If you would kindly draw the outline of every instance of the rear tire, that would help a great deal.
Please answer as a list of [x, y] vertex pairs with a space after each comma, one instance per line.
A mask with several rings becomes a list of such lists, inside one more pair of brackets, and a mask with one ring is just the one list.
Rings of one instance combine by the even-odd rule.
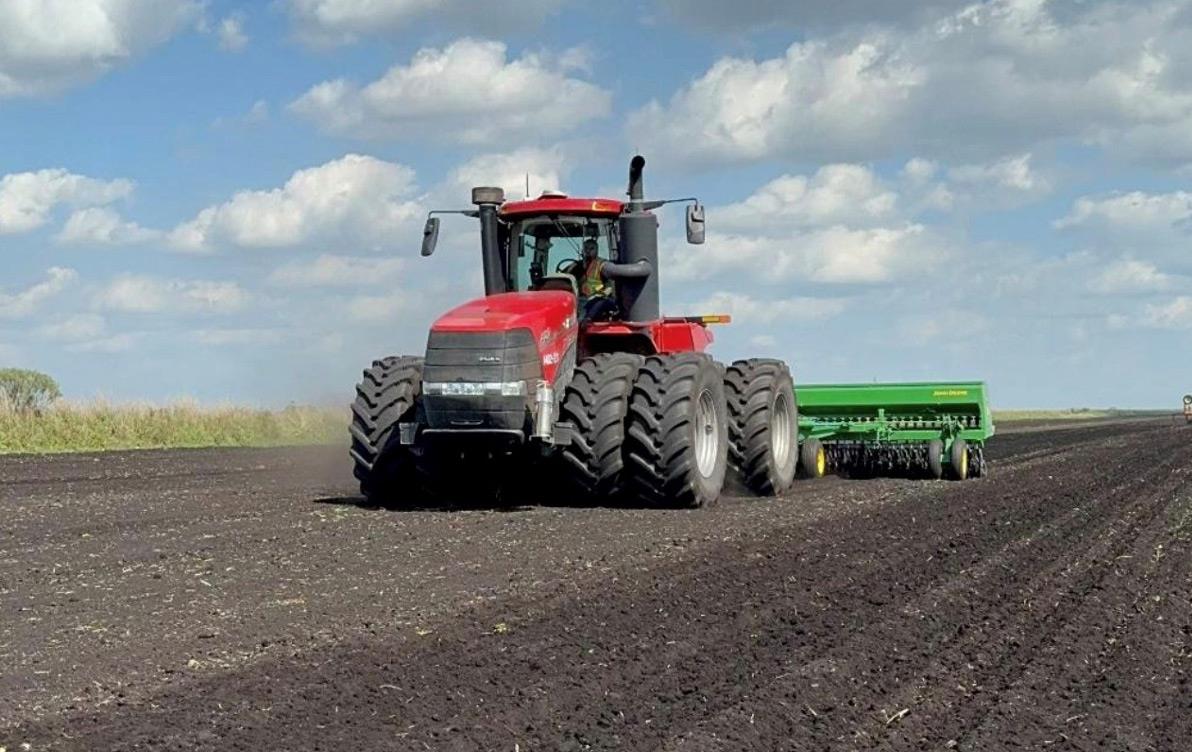
[[734, 362], [726, 371], [725, 382], [729, 419], [729, 465], [748, 489], [759, 496], [779, 495], [788, 489], [794, 481], [798, 462], [798, 421], [793, 380], [786, 364], [779, 360], [752, 359]]
[[363, 372], [362, 380], [357, 386], [349, 431], [352, 440], [350, 454], [354, 462], [354, 474], [360, 484], [361, 493], [375, 504], [414, 495], [415, 481], [412, 455], [409, 447], [399, 444], [398, 423], [415, 421], [421, 389], [423, 358], [402, 356], [380, 359]]
[[631, 393], [643, 356], [627, 353], [597, 354], [579, 363], [563, 396], [559, 419], [572, 424], [575, 430], [572, 442], [560, 449], [561, 470], [566, 482], [575, 487], [585, 499], [614, 498], [622, 494], [624, 482], [624, 461], [625, 425]]
[[827, 471], [827, 460], [826, 451], [821, 441], [815, 438], [808, 438], [803, 443], [800, 449], [800, 473], [803, 478], [812, 479], [824, 477]]
[[927, 449], [928, 471], [931, 478], [938, 480], [942, 478], [944, 474], [944, 448], [943, 441], [939, 439], [931, 439], [928, 444]]
[[967, 443], [964, 439], [957, 438], [953, 441], [950, 453], [950, 468], [953, 479], [963, 481], [969, 477], [969, 459]]
[[625, 457], [627, 486], [638, 499], [650, 505], [700, 507], [715, 502], [721, 494], [727, 471], [728, 437], [728, 416], [722, 371], [707, 354], [689, 353], [647, 356], [639, 369], [630, 399], [626, 424]]

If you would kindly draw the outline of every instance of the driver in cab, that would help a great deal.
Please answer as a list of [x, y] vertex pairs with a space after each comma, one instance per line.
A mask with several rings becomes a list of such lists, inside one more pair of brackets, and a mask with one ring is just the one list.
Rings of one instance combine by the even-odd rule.
[[616, 308], [613, 284], [606, 276], [606, 267], [609, 262], [599, 256], [597, 240], [589, 238], [582, 243], [582, 258], [579, 279], [579, 294], [583, 320], [599, 320], [611, 317]]

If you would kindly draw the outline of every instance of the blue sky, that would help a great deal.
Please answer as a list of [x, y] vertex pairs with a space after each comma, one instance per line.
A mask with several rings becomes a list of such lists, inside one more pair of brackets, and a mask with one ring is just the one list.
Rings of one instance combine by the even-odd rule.
[[653, 196], [699, 195], [708, 206], [708, 244], [686, 246], [678, 213], [663, 213], [664, 305], [674, 313], [731, 312], [736, 323], [716, 330], [719, 358], [771, 355], [789, 360], [801, 382], [985, 378], [1001, 407], [1172, 406], [1192, 387], [1192, 188], [1192, 0], [791, 1], [615, 0], [600, 4], [547, 0], [476, 3], [469, 0], [0, 0], [0, 254], [0, 362], [54, 374], [70, 397], [277, 404], [348, 399], [360, 368], [379, 355], [419, 351], [434, 315], [480, 292], [476, 229], [465, 219], [446, 221], [441, 251], [428, 261], [416, 255], [425, 210], [463, 205], [470, 184], [498, 183], [517, 196], [529, 172], [533, 189], [619, 196], [633, 151], [647, 155], [647, 189]]

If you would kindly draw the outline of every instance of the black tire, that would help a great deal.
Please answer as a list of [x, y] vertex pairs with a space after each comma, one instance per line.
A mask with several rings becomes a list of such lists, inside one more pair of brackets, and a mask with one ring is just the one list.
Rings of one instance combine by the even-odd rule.
[[798, 463], [798, 419], [793, 380], [786, 364], [779, 360], [752, 359], [737, 361], [726, 369], [725, 384], [729, 421], [729, 465], [749, 491], [762, 496], [777, 495], [787, 490], [794, 481]]
[[423, 358], [402, 355], [379, 360], [363, 372], [362, 380], [357, 386], [350, 427], [351, 445], [350, 454], [354, 462], [354, 474], [360, 484], [361, 493], [373, 502], [386, 502], [414, 495], [415, 481], [410, 448], [400, 444], [397, 429], [399, 423], [416, 421], [418, 401], [421, 393]]
[[944, 477], [944, 445], [942, 440], [938, 439], [933, 439], [928, 442], [927, 451], [928, 471], [931, 478], [938, 480]]
[[986, 476], [988, 471], [982, 445], [969, 446], [969, 478], [980, 478]]
[[969, 459], [967, 443], [964, 439], [957, 438], [953, 441], [950, 452], [950, 465], [951, 477], [955, 480], [966, 480], [969, 476]]
[[[649, 505], [699, 507], [715, 502], [721, 494], [727, 471], [728, 439], [728, 419], [722, 371], [710, 357], [699, 352], [647, 356], [638, 371], [630, 399], [626, 423], [625, 458], [626, 486], [637, 499]], [[705, 449], [705, 463], [701, 469], [698, 453]]]
[[808, 479], [820, 478], [826, 475], [827, 469], [826, 451], [821, 441], [815, 438], [808, 438], [802, 443], [799, 453], [799, 465], [801, 477]]
[[624, 462], [625, 420], [632, 390], [643, 356], [627, 353], [597, 354], [579, 363], [565, 391], [558, 420], [571, 423], [575, 429], [572, 443], [561, 448], [558, 456], [564, 481], [575, 488], [585, 499], [616, 498], [622, 493], [624, 481]]

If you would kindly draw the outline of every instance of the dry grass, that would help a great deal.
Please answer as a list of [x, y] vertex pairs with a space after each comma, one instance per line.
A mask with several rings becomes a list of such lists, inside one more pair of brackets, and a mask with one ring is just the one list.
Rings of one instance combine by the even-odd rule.
[[346, 441], [347, 411], [315, 407], [293, 406], [274, 411], [232, 406], [207, 407], [184, 401], [165, 405], [121, 404], [94, 401], [85, 403], [60, 402], [37, 414], [20, 412], [0, 407], [0, 453], [31, 452], [35, 453], [150, 448], [230, 446], [275, 446], [308, 444], [341, 443]]

